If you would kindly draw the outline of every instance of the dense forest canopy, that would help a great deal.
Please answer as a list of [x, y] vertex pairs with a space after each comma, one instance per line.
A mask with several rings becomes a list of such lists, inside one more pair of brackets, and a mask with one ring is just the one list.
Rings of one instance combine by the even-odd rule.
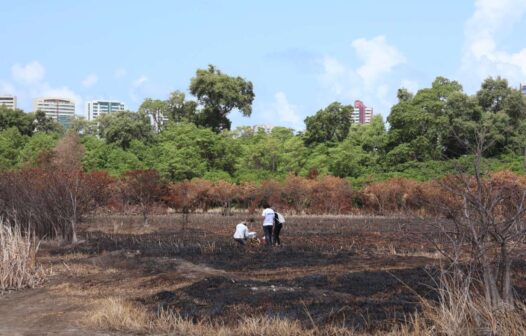
[[[166, 180], [177, 181], [198, 178], [236, 182], [265, 180], [269, 178], [284, 178], [289, 175], [308, 177], [330, 175], [348, 178], [357, 183], [378, 180], [398, 176], [424, 180], [447, 174], [460, 164], [469, 162], [470, 146], [474, 143], [477, 130], [484, 129], [487, 134], [486, 162], [495, 170], [504, 168], [523, 173], [526, 142], [526, 97], [500, 77], [485, 79], [476, 95], [466, 95], [460, 83], [438, 76], [430, 86], [413, 93], [403, 88], [398, 91], [398, 101], [392, 108], [385, 124], [380, 115], [374, 116], [370, 124], [361, 125], [353, 124], [351, 119], [352, 107], [335, 101], [305, 119], [305, 132], [299, 132], [283, 127], [274, 127], [270, 133], [242, 126], [231, 130], [228, 115], [232, 110], [239, 110], [244, 116], [250, 116], [254, 97], [252, 83], [240, 77], [230, 77], [211, 65], [207, 70], [198, 70], [189, 87], [195, 100], [189, 99], [180, 91], [175, 91], [165, 100], [146, 98], [136, 113], [128, 111], [103, 115], [93, 122], [77, 119], [72, 122], [71, 129], [80, 135], [84, 151], [82, 165], [85, 172], [100, 170], [119, 176], [130, 170], [139, 169], [154, 169]], [[65, 134], [65, 129], [38, 111], [29, 113], [0, 106], [0, 170], [8, 170], [37, 165], [42, 154], [52, 149]]]

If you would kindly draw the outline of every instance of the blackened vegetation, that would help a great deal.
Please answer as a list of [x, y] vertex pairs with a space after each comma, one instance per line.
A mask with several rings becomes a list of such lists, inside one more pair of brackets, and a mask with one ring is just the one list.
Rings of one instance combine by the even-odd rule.
[[[109, 234], [101, 232], [82, 232], [86, 243], [54, 251], [63, 254], [80, 252], [92, 255], [93, 262], [129, 270], [130, 277], [135, 272], [152, 275], [145, 288], [151, 285], [164, 288], [155, 294], [131, 298], [144, 305], [154, 312], [165, 310], [176, 312], [192, 320], [211, 320], [234, 325], [241, 316], [276, 316], [298, 320], [307, 327], [334, 323], [360, 329], [389, 329], [392, 324], [402, 322], [419, 307], [419, 297], [437, 300], [438, 260], [427, 256], [429, 228], [425, 221], [389, 218], [299, 217], [289, 219], [283, 233], [283, 247], [269, 249], [262, 247], [240, 247], [231, 239], [232, 227], [204, 216], [196, 215], [191, 217], [190, 228], [138, 235], [126, 234]], [[189, 282], [184, 277], [184, 269], [179, 269], [177, 261], [210, 267], [214, 272], [197, 277]], [[519, 296], [526, 291], [521, 287], [516, 289]], [[526, 271], [526, 264], [516, 264]], [[177, 273], [175, 279], [167, 274]], [[261, 231], [258, 224], [253, 230]], [[180, 286], [183, 281], [188, 285]]]
[[389, 272], [360, 272], [334, 277], [318, 274], [286, 280], [255, 281], [251, 280], [237, 280], [221, 276], [206, 278], [180, 290], [172, 292], [163, 292], [147, 298], [142, 302], [153, 307], [160, 304], [165, 308], [176, 311], [186, 318], [197, 319], [219, 319], [223, 321], [234, 321], [242, 314], [275, 316], [299, 320], [307, 326], [312, 323], [311, 317], [317, 325], [336, 323], [352, 327], [364, 328], [373, 323], [377, 326], [395, 319], [400, 320], [417, 309], [418, 295], [428, 296], [434, 289], [433, 274], [423, 268]]

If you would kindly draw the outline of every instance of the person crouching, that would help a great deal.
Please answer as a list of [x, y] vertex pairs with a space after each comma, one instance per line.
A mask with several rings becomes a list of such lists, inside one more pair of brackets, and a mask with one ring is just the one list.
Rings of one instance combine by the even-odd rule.
[[244, 244], [248, 241], [246, 240], [252, 239], [259, 242], [256, 237], [256, 232], [251, 232], [248, 227], [247, 224], [249, 225], [254, 223], [254, 218], [248, 218], [247, 220], [236, 225], [236, 230], [233, 237], [235, 241], [236, 241], [242, 245], [246, 245]]
[[245, 223], [246, 222], [242, 222], [236, 225], [236, 229], [234, 234], [233, 237], [235, 241], [242, 245], [245, 245], [245, 243], [249, 237], [249, 232], [248, 228]]

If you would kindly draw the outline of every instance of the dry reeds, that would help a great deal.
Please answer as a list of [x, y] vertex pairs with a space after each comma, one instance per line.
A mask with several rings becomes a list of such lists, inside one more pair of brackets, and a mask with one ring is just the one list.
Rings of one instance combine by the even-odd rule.
[[0, 291], [35, 287], [43, 282], [45, 274], [43, 268], [36, 264], [36, 254], [40, 245], [36, 241], [34, 236], [28, 233], [24, 235], [19, 225], [9, 226], [0, 219]]
[[175, 313], [162, 311], [158, 314], [149, 313], [144, 307], [121, 298], [108, 298], [95, 302], [95, 310], [91, 312], [86, 321], [89, 326], [114, 331], [152, 334], [171, 335], [204, 336], [250, 336], [254, 335], [267, 336], [296, 336], [335, 335], [341, 336], [354, 335], [351, 330], [334, 326], [325, 328], [306, 329], [297, 321], [273, 317], [242, 317], [237, 325], [229, 326], [219, 323], [200, 321], [196, 322], [182, 317]]
[[413, 314], [405, 325], [398, 326], [393, 334], [407, 336], [457, 335], [467, 336], [474, 335], [508, 335], [513, 336], [526, 335], [526, 310], [524, 305], [517, 303], [515, 307], [503, 306], [497, 309], [492, 309], [491, 306], [479, 292], [473, 278], [469, 275], [443, 273], [440, 278], [438, 293], [438, 303], [421, 298], [420, 302], [422, 308], [421, 312]]

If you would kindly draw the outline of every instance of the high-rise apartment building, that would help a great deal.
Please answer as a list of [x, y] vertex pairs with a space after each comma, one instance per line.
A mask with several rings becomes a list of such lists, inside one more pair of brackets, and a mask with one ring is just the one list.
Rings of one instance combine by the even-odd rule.
[[86, 110], [89, 121], [93, 120], [99, 116], [105, 114], [117, 112], [121, 111], [125, 111], [125, 104], [119, 101], [101, 100], [96, 100], [92, 101], [88, 101], [86, 104]]
[[3, 105], [12, 109], [16, 109], [17, 107], [17, 103], [16, 96], [8, 95], [4, 95], [0, 96], [0, 105]]
[[64, 98], [56, 97], [40, 97], [33, 100], [33, 111], [37, 111], [39, 110], [45, 113], [46, 116], [53, 119], [66, 128], [68, 128], [72, 120], [75, 116], [75, 103], [73, 100]]
[[355, 124], [366, 124], [370, 123], [373, 115], [373, 108], [365, 106], [365, 105], [362, 101], [358, 100], [356, 100], [354, 104], [354, 110], [352, 114], [352, 119]]
[[520, 86], [520, 90], [523, 95], [526, 96], [526, 84], [521, 84]]

